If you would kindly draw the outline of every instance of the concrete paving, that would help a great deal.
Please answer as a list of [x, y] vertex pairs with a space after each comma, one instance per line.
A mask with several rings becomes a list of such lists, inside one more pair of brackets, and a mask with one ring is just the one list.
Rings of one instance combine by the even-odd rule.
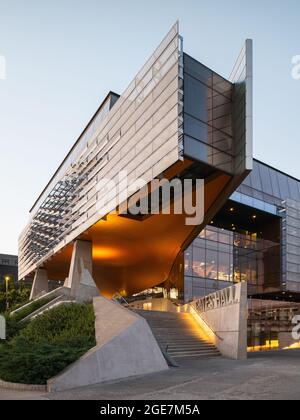
[[206, 359], [183, 359], [179, 368], [173, 368], [168, 371], [130, 379], [58, 393], [47, 394], [14, 392], [0, 390], [0, 399], [44, 399], [57, 400], [61, 399], [76, 400], [84, 399], [101, 400], [139, 400], [143, 399], [150, 400], [186, 400], [190, 399], [203, 400], [253, 400], [260, 399], [269, 400], [274, 399], [283, 400], [300, 400], [300, 350], [291, 350], [251, 354], [247, 361], [235, 361], [221, 357]]

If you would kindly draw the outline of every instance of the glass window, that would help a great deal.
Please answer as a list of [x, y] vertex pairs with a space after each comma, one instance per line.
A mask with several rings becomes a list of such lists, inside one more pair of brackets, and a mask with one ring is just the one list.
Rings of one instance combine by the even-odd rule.
[[222, 281], [230, 281], [231, 279], [231, 255], [223, 252], [219, 252], [218, 259], [218, 279]]
[[231, 236], [226, 233], [222, 231], [219, 234], [219, 242], [222, 243], [227, 244], [231, 244], [232, 240], [232, 236]]
[[294, 179], [290, 178], [288, 179], [289, 189], [291, 194], [291, 198], [295, 200], [300, 200], [300, 198], [298, 188], [298, 182]]
[[212, 90], [205, 85], [199, 82], [191, 77], [187, 75], [185, 81], [185, 96], [184, 102], [185, 112], [194, 117], [204, 122], [206, 122], [212, 119], [212, 110], [210, 105], [212, 96]]
[[213, 71], [208, 68], [191, 57], [185, 54], [184, 57], [184, 67], [185, 73], [189, 74], [208, 86], [212, 87], [213, 77]]
[[217, 74], [215, 73], [213, 73], [213, 89], [225, 96], [229, 98], [231, 98], [232, 94], [232, 84], [228, 81]]
[[207, 240], [206, 243], [206, 248], [212, 250], [216, 250], [217, 252], [218, 248], [218, 243], [217, 241], [213, 241]]
[[222, 132], [218, 130], [214, 129], [213, 132], [213, 147], [214, 147], [220, 150], [228, 153], [232, 153], [232, 138]]
[[217, 243], [218, 239], [218, 228], [212, 227], [208, 227], [206, 231], [206, 238], [207, 240], [216, 241]]
[[222, 131], [229, 135], [232, 135], [232, 117], [231, 113], [232, 105], [229, 99], [225, 98], [224, 96], [217, 93], [213, 91], [212, 93], [213, 97], [212, 101], [213, 105], [212, 110], [212, 115], [210, 115], [213, 119], [208, 121], [213, 127]]
[[207, 143], [212, 144], [212, 130], [211, 128], [210, 130], [208, 125], [189, 115], [185, 114], [184, 119], [184, 125], [185, 133], [190, 136], [203, 142]]
[[219, 290], [226, 288], [230, 286], [227, 281], [218, 281], [218, 286]]
[[287, 176], [284, 175], [280, 173], [275, 174], [277, 175], [279, 186], [281, 197], [281, 198], [285, 199], [291, 197], [287, 180], [288, 179]]
[[208, 293], [207, 292], [205, 288], [203, 283], [200, 279], [194, 278], [193, 281], [193, 299], [195, 299], [199, 297], [204, 296]]
[[273, 191], [270, 177], [269, 168], [261, 164], [259, 166], [260, 175], [263, 188], [263, 191], [268, 194], [273, 195]]
[[206, 279], [205, 283], [206, 287], [206, 289], [209, 289], [209, 292], [207, 293], [210, 293], [210, 291], [214, 291], [218, 290], [218, 281], [216, 280], [212, 280]]
[[279, 186], [277, 176], [277, 174], [275, 170], [271, 169], [269, 169], [271, 179], [272, 189], [274, 196], [279, 197], [280, 199], [281, 195], [280, 193]]
[[231, 253], [232, 251], [232, 245], [228, 244], [220, 243], [218, 245], [218, 250], [221, 252]]
[[300, 198], [300, 182], [297, 182], [298, 191], [298, 195]]
[[262, 187], [259, 170], [259, 166], [258, 162], [254, 161], [253, 164], [253, 169], [250, 176], [251, 176], [251, 180], [252, 188], [256, 189], [257, 190], [262, 191]]
[[200, 238], [205, 239], [206, 233], [206, 229], [204, 229], [200, 232], [199, 237]]
[[245, 185], [249, 187], [252, 187], [251, 182], [251, 177], [249, 174], [243, 182], [243, 185]]
[[193, 296], [193, 282], [192, 277], [185, 276], [184, 281], [184, 286], [185, 300], [188, 301], [192, 300]]
[[193, 247], [193, 269], [194, 275], [196, 275], [200, 277], [205, 277], [205, 249], [203, 248]]
[[184, 137], [184, 151], [186, 156], [189, 156], [200, 161], [210, 164], [212, 164], [212, 160], [213, 152], [212, 148], [206, 144], [200, 141], [186, 135]]
[[218, 279], [218, 254], [216, 251], [208, 250], [207, 249], [206, 256], [206, 277], [212, 279]]
[[185, 251], [184, 255], [185, 273], [185, 274], [189, 275], [192, 275], [192, 247], [190, 247]]

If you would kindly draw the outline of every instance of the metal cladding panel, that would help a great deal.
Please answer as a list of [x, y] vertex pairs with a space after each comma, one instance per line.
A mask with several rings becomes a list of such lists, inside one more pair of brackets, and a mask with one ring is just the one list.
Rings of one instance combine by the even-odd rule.
[[240, 174], [253, 169], [253, 45], [252, 40], [248, 39], [246, 42], [239, 55], [229, 79], [234, 84], [233, 103], [233, 117], [235, 144], [235, 173]]
[[115, 180], [118, 192], [123, 192], [119, 176], [120, 171], [127, 170], [129, 183], [141, 177], [148, 183], [180, 159], [179, 134], [179, 61], [180, 57], [179, 44], [179, 25], [176, 23], [150, 58], [104, 118], [100, 119], [99, 125], [94, 125], [84, 147], [81, 142], [68, 160], [68, 165], [63, 165], [64, 172], [59, 171], [60, 176], [47, 194], [31, 216], [30, 222], [21, 235], [19, 241], [19, 278], [22, 279], [58, 251], [73, 240], [115, 208], [115, 196], [111, 195], [104, 212], [100, 210], [103, 197], [107, 194], [107, 190], [98, 186], [105, 179]]

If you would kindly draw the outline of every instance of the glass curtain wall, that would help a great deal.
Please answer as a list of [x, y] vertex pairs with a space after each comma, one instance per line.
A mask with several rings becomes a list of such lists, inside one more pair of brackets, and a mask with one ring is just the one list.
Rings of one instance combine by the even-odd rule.
[[[186, 250], [184, 258], [184, 272], [185, 278], [184, 283], [185, 301], [189, 301], [201, 296], [207, 295], [225, 287], [229, 287], [231, 283], [236, 283], [242, 281], [248, 281], [248, 291], [251, 293], [259, 293], [263, 291], [266, 277], [272, 280], [276, 277], [279, 284], [279, 277], [278, 266], [274, 261], [279, 259], [279, 245], [275, 243], [257, 237], [255, 233], [244, 234], [237, 232], [227, 230], [213, 226], [207, 226], [195, 240], [191, 246]], [[273, 267], [276, 267], [276, 273], [272, 274]]]

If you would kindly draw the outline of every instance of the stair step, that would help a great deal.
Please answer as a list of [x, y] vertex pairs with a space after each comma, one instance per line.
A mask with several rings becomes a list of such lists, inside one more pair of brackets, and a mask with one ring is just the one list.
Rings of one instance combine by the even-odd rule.
[[205, 357], [203, 358], [212, 357], [218, 357], [221, 355], [218, 353], [204, 353], [202, 354], [186, 354], [170, 355], [172, 358], [176, 359], [181, 358], [198, 357]]
[[166, 352], [172, 357], [179, 354], [201, 354], [214, 353], [219, 354], [219, 352], [214, 349], [173, 349], [169, 350], [169, 348]]
[[179, 349], [177, 348], [184, 349], [212, 349], [216, 348], [212, 345], [203, 345], [199, 344], [187, 345], [182, 345], [166, 344], [167, 345], [163, 345], [163, 347], [168, 347], [168, 351], [174, 349]]
[[176, 326], [161, 326], [163, 325], [158, 326], [154, 326], [150, 323], [148, 324], [154, 329], [160, 331], [166, 331], [175, 332], [179, 331], [188, 332], [188, 331], [193, 332], [199, 332], [199, 329], [196, 327], [190, 328], [192, 327], [182, 326], [174, 325]]
[[185, 314], [153, 311], [136, 310], [135, 312], [146, 319], [157, 341], [162, 349], [165, 349], [168, 355], [173, 358], [196, 357], [205, 357], [220, 356], [219, 352], [213, 344], [204, 333], [198, 325], [191, 314], [183, 313]]
[[211, 343], [205, 343], [205, 344], [197, 342], [187, 343], [181, 343], [169, 341], [163, 341], [157, 340], [160, 344], [161, 346], [166, 347], [166, 346], [171, 347], [192, 347], [196, 346], [201, 347], [213, 347], [215, 346]]
[[165, 333], [160, 331], [158, 332], [157, 330], [153, 329], [151, 330], [156, 333], [156, 335], [166, 336], [173, 337], [179, 339], [191, 338], [196, 339], [205, 340], [206, 335], [203, 332], [202, 335], [200, 331], [199, 330], [198, 334], [192, 333], [184, 333], [180, 332], [176, 333], [168, 332], [166, 331]]
[[175, 348], [177, 349], [172, 349], [168, 350], [168, 354], [169, 352], [170, 354], [179, 352], [183, 353], [187, 352], [192, 353], [197, 353], [214, 352], [220, 352], [215, 348]]
[[174, 337], [168, 337], [158, 336], [154, 334], [159, 341], [164, 342], [171, 342], [181, 344], [195, 343], [206, 344], [213, 344], [211, 341], [207, 340], [200, 339], [194, 338], [190, 338], [178, 339]]

